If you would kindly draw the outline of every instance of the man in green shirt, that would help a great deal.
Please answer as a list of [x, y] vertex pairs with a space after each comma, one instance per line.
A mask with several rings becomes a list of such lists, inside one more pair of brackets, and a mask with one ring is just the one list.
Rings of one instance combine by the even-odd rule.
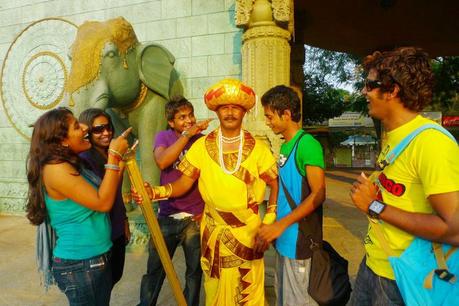
[[[273, 88], [266, 92], [261, 99], [265, 114], [267, 124], [275, 134], [280, 134], [284, 137], [285, 141], [280, 150], [279, 164], [279, 175], [280, 185], [277, 202], [277, 221], [270, 225], [264, 225], [259, 229], [258, 237], [268, 242], [275, 240], [277, 271], [275, 282], [278, 305], [294, 305], [298, 306], [317, 305], [304, 288], [308, 288], [311, 251], [310, 246], [312, 242], [320, 242], [322, 238], [322, 204], [325, 199], [324, 161], [322, 148], [319, 142], [301, 129], [300, 123], [301, 117], [300, 99], [294, 90], [288, 87], [281, 85]], [[300, 230], [299, 223], [301, 219], [305, 219], [311, 230], [303, 235]], [[287, 197], [288, 192], [295, 203], [289, 204]]]

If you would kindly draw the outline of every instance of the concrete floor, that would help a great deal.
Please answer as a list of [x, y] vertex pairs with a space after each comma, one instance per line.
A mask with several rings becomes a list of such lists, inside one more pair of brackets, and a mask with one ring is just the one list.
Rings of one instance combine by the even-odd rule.
[[[46, 293], [40, 283], [40, 277], [36, 270], [35, 253], [35, 228], [29, 224], [25, 217], [0, 215], [0, 306], [22, 306], [67, 305], [67, 301], [64, 295], [54, 286]], [[354, 178], [358, 175], [359, 171], [344, 171], [335, 170], [326, 172], [327, 188], [327, 200], [324, 205], [324, 236], [338, 251], [341, 255], [349, 260], [349, 273], [354, 280], [361, 259], [364, 253], [362, 240], [366, 232], [367, 223], [365, 216], [354, 208], [349, 197], [349, 188]], [[112, 293], [111, 305], [116, 306], [136, 305], [138, 301], [140, 280], [146, 269], [147, 252], [128, 252], [126, 258], [126, 263], [123, 278], [115, 287]], [[266, 294], [268, 303], [274, 306], [273, 271], [274, 254], [272, 248], [265, 255], [266, 269]], [[158, 305], [167, 306], [176, 304], [166, 279], [159, 297]], [[184, 264], [183, 252], [179, 249], [172, 260], [183, 285]]]

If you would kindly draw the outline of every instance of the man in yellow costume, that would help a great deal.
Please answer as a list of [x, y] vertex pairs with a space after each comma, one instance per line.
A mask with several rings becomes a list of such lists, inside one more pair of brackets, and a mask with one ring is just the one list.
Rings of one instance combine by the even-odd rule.
[[[263, 253], [269, 245], [257, 237], [256, 233], [262, 224], [272, 224], [275, 220], [277, 189], [277, 168], [275, 160], [268, 146], [254, 138], [249, 132], [242, 129], [242, 121], [245, 113], [254, 106], [256, 98], [253, 90], [237, 80], [227, 79], [219, 82], [206, 91], [204, 98], [207, 107], [217, 114], [220, 124], [218, 128], [195, 142], [186, 154], [178, 169], [184, 174], [174, 183], [163, 186], [153, 186], [152, 199], [157, 199], [180, 196], [188, 191], [197, 179], [199, 190], [205, 203], [201, 224], [201, 264], [205, 278], [206, 306], [254, 305], [259, 306], [265, 304], [264, 289], [264, 268]], [[262, 222], [259, 212], [259, 204], [263, 202], [266, 184], [271, 187], [267, 210]]]

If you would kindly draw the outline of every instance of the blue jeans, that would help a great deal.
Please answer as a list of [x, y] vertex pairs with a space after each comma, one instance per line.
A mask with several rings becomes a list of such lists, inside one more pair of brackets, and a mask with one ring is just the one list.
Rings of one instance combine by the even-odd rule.
[[109, 262], [110, 252], [91, 258], [83, 260], [73, 260], [54, 257], [52, 264], [52, 272], [60, 290], [67, 296], [70, 306], [102, 306], [109, 305], [112, 286], [112, 274]]
[[350, 302], [350, 305], [357, 306], [386, 306], [405, 305], [402, 298], [396, 283], [395, 280], [388, 279], [377, 275], [366, 265], [366, 257], [364, 257], [360, 265], [356, 280], [354, 286]]
[[[200, 235], [198, 223], [189, 218], [178, 220], [168, 217], [160, 217], [158, 220], [170, 257], [172, 258], [178, 245], [181, 244], [183, 248], [186, 262], [186, 267], [184, 295], [188, 306], [198, 306], [199, 302], [202, 272], [200, 262]], [[165, 273], [161, 261], [153, 243], [149, 244], [149, 256], [147, 264], [147, 272], [142, 278], [140, 296], [140, 306], [145, 306], [156, 305], [159, 293], [165, 277]]]

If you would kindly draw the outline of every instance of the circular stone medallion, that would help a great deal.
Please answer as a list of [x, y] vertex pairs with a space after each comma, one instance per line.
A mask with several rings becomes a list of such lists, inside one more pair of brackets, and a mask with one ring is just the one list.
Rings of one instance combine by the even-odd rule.
[[31, 126], [41, 114], [55, 107], [68, 105], [64, 91], [69, 70], [71, 65], [69, 57], [71, 45], [76, 37], [77, 26], [70, 22], [59, 18], [46, 18], [33, 23], [26, 28], [18, 35], [9, 48], [2, 66], [1, 83], [1, 97], [5, 111], [7, 117], [15, 129], [25, 138], [30, 139], [32, 131]]

